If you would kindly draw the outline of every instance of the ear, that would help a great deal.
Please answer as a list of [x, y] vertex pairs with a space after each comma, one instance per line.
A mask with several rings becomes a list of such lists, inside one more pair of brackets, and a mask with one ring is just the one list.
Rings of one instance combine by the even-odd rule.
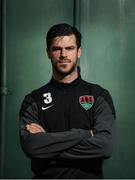
[[49, 49], [47, 47], [46, 50], [49, 60], [51, 58]]
[[78, 50], [78, 58], [80, 58], [82, 53], [82, 49], [81, 46]]

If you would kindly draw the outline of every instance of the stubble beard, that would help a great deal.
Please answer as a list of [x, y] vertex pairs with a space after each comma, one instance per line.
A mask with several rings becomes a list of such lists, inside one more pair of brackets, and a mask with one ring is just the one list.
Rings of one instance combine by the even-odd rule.
[[53, 70], [59, 75], [61, 76], [65, 76], [69, 75], [73, 72], [75, 71], [77, 65], [77, 61], [74, 63], [73, 63], [71, 67], [67, 70], [66, 69], [67, 67], [65, 66], [69, 66], [65, 64], [61, 65], [61, 68], [58, 64], [57, 66], [57, 63], [52, 63]]

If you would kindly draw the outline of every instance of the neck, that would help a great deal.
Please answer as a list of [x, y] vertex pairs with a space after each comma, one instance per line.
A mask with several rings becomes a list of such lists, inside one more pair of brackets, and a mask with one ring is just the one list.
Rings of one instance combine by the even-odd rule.
[[55, 72], [53, 72], [53, 78], [59, 82], [67, 83], [71, 83], [73, 81], [78, 77], [78, 73], [77, 70], [75, 71], [70, 74], [65, 76], [63, 75], [61, 75]]

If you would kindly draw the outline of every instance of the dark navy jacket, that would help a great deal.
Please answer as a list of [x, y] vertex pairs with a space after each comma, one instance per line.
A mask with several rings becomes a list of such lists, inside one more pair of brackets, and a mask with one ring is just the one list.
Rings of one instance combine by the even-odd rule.
[[[49, 83], [27, 95], [24, 100], [20, 112], [20, 135], [21, 145], [26, 155], [32, 159], [32, 169], [35, 175], [35, 178], [73, 178], [71, 179], [80, 178], [102, 178], [102, 163], [103, 159], [108, 158], [112, 155], [112, 148], [114, 136], [115, 112], [111, 96], [108, 91], [97, 85], [86, 82], [79, 77], [69, 84], [58, 82], [52, 78]], [[25, 125], [33, 122], [37, 123], [44, 128], [46, 132], [31, 134], [26, 130]]]

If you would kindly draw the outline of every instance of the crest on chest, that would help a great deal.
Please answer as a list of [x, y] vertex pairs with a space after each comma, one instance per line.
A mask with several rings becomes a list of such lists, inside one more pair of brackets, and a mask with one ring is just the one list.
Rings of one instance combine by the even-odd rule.
[[94, 102], [94, 97], [90, 95], [83, 95], [79, 97], [79, 102], [82, 107], [86, 110], [88, 110], [93, 106]]

